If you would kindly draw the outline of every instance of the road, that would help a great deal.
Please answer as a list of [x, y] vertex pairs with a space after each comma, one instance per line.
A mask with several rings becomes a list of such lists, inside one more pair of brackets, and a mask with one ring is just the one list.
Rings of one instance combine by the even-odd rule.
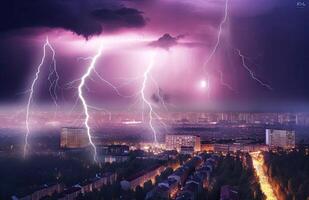
[[258, 177], [262, 192], [265, 194], [266, 198], [266, 200], [277, 200], [271, 185], [269, 181], [268, 180], [267, 174], [264, 172], [263, 167], [264, 159], [262, 154], [259, 153], [261, 152], [253, 152], [249, 154], [252, 156], [253, 166], [255, 169], [256, 173]]

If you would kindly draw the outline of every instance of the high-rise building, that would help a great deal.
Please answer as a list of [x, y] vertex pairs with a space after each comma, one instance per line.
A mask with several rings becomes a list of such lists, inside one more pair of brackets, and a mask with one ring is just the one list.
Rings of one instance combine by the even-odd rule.
[[285, 149], [294, 148], [295, 146], [295, 131], [289, 130], [282, 130], [270, 129], [266, 129], [266, 144], [270, 146], [271, 147], [280, 147]]
[[194, 149], [194, 151], [200, 151], [201, 149], [201, 141], [199, 136], [189, 135], [166, 135], [165, 140], [166, 150], [176, 150], [179, 152], [181, 149], [181, 147], [193, 147]]
[[89, 145], [89, 141], [87, 136], [86, 129], [82, 128], [70, 127], [65, 127], [61, 129], [60, 143], [60, 147], [65, 148], [81, 148], [85, 147]]

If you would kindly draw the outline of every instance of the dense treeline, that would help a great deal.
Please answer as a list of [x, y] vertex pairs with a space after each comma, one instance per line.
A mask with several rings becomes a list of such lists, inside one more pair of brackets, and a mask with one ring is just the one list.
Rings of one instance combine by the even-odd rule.
[[265, 152], [264, 155], [265, 162], [264, 169], [267, 173], [274, 188], [275, 192], [277, 196], [280, 200], [304, 200], [309, 198], [309, 157], [308, 153], [304, 150], [300, 149], [299, 151], [295, 151], [289, 152], [285, 151], [273, 152]]
[[[221, 186], [226, 185], [235, 186], [239, 193], [239, 199], [244, 200], [264, 200], [265, 197], [260, 188], [260, 186], [255, 175], [253, 168], [249, 167], [244, 167], [241, 160], [240, 155], [234, 156], [228, 155], [224, 157], [220, 157], [218, 165], [212, 176], [212, 179], [210, 184], [209, 189], [204, 199], [220, 199], [220, 190]], [[246, 156], [248, 160], [251, 157]]]
[[63, 183], [67, 185], [71, 185], [75, 184], [84, 179], [88, 177], [94, 177], [96, 173], [102, 171], [98, 165], [90, 164], [87, 160], [86, 156], [81, 155], [79, 156], [73, 156], [69, 158], [60, 158], [57, 156], [37, 156], [29, 157], [25, 160], [11, 157], [1, 157], [0, 162], [0, 199], [10, 199], [10, 196], [14, 194], [23, 194], [35, 187], [50, 183], [58, 182]]
[[[93, 162], [87, 152], [66, 152], [66, 154], [57, 156], [50, 155], [30, 156], [25, 160], [16, 157], [8, 156], [2, 156], [0, 159], [0, 199], [9, 199], [14, 194], [26, 194], [39, 186], [46, 184], [58, 182], [63, 184], [69, 187], [79, 183], [87, 179], [95, 177], [96, 173], [112, 172], [116, 172], [120, 180], [156, 164], [165, 164], [165, 162], [151, 159], [140, 159], [136, 158], [141, 155], [137, 152], [130, 152], [128, 161], [121, 163], [108, 163], [101, 165], [101, 167]], [[118, 189], [115, 194], [119, 195]]]

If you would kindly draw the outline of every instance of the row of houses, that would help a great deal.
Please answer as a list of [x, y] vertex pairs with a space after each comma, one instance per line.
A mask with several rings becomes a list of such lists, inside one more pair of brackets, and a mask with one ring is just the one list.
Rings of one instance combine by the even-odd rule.
[[89, 192], [96, 191], [100, 191], [103, 186], [115, 183], [117, 180], [117, 174], [115, 173], [105, 173], [103, 174], [98, 174], [93, 178], [86, 180], [79, 184], [77, 184], [71, 187], [65, 188], [63, 184], [58, 184], [60, 183], [49, 185], [45, 185], [41, 187], [41, 188], [34, 191], [28, 191], [28, 194], [26, 195], [21, 194], [12, 196], [12, 200], [38, 200], [43, 199], [43, 198], [48, 196], [52, 196], [56, 199], [61, 200], [73, 200], [77, 198], [78, 196], [83, 195]]
[[14, 195], [10, 198], [13, 200], [39, 200], [46, 196], [52, 196], [53, 194], [62, 192], [64, 189], [64, 185], [59, 183], [54, 183], [50, 184], [45, 184], [41, 186], [31, 188], [26, 191], [22, 191], [21, 193]]
[[179, 188], [184, 187], [187, 179], [192, 172], [203, 162], [203, 160], [202, 156], [195, 156], [180, 167], [172, 174], [165, 180], [157, 184], [154, 189], [147, 193], [145, 200], [146, 199], [147, 200], [164, 199], [175, 198], [179, 190]]
[[225, 185], [221, 187], [220, 192], [220, 200], [239, 200], [239, 196], [237, 188], [229, 185]]
[[189, 176], [182, 190], [178, 192], [176, 199], [177, 200], [197, 200], [198, 198], [198, 194], [200, 194], [204, 188], [206, 188], [208, 184], [210, 177], [210, 176], [217, 164], [217, 161], [216, 156], [212, 155], [211, 157], [206, 159], [204, 155], [204, 160], [201, 166], [198, 167], [193, 174]]
[[135, 191], [136, 187], [139, 186], [143, 187], [143, 184], [149, 180], [152, 180], [150, 181], [154, 182], [156, 176], [161, 174], [166, 168], [165, 166], [161, 165], [155, 165], [145, 170], [138, 172], [138, 173], [131, 176], [126, 179], [121, 181], [120, 184], [123, 190], [131, 190]]

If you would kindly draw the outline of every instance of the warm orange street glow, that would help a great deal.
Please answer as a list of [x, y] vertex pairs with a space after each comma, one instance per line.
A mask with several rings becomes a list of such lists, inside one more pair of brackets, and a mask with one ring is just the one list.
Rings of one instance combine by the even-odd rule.
[[262, 154], [261, 156], [260, 152], [254, 152], [249, 154], [252, 156], [253, 165], [255, 169], [256, 173], [258, 177], [262, 192], [265, 194], [266, 198], [266, 200], [277, 200], [271, 185], [268, 180], [267, 174], [264, 172], [263, 167], [264, 160]]

